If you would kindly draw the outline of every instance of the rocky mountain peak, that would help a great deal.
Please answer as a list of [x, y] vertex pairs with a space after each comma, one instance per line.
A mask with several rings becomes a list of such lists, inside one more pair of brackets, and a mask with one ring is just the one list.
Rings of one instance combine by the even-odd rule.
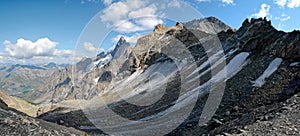
[[222, 24], [223, 22], [217, 18], [212, 16], [204, 18], [201, 20], [207, 20], [209, 22], [214, 23], [218, 23]]
[[167, 27], [162, 24], [157, 24], [159, 25], [156, 25], [154, 30], [152, 31], [157, 32], [165, 32], [167, 29]]
[[126, 38], [125, 40], [124, 36], [121, 36], [117, 44], [118, 45], [120, 46], [124, 44], [125, 42], [126, 44]]
[[258, 35], [263, 33], [272, 31], [277, 30], [272, 26], [271, 21], [270, 21], [265, 18], [260, 18], [256, 19], [252, 18], [249, 22], [249, 19], [245, 19], [245, 20], [242, 24], [242, 25], [237, 32], [237, 34], [241, 36], [245, 34], [246, 32], [247, 34], [247, 35], [251, 36]]
[[232, 30], [234, 29], [227, 25], [225, 23], [214, 17], [205, 17], [207, 18], [196, 19], [182, 24], [187, 28], [193, 29], [197, 29], [207, 33], [214, 34], [218, 33], [222, 31]]
[[119, 55], [117, 55], [118, 53], [116, 52], [121, 52], [119, 50], [121, 49], [122, 51], [122, 47], [127, 46], [131, 47], [130, 46], [130, 45], [122, 35], [119, 40], [116, 45], [116, 46], [112, 52], [111, 51], [111, 55], [114, 57]]
[[181, 22], [177, 22], [176, 25], [176, 27], [183, 29], [184, 26], [183, 25]]

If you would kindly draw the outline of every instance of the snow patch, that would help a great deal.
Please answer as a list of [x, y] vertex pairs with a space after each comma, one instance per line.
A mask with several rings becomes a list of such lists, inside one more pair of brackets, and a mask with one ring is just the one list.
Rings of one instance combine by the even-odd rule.
[[294, 62], [289, 65], [290, 66], [292, 67], [297, 65], [300, 64], [300, 62]]
[[99, 83], [98, 82], [100, 78], [99, 76], [98, 78], [96, 78], [94, 79], [95, 83]]
[[97, 67], [101, 68], [112, 60], [112, 58], [111, 54], [107, 55], [106, 57], [102, 58], [95, 62], [94, 61], [94, 66], [99, 66]]
[[[250, 54], [251, 53], [245, 52], [241, 52], [232, 59], [226, 67], [227, 71], [227, 75], [225, 80], [227, 80], [229, 79], [239, 72], [247, 63], [247, 59]], [[202, 76], [208, 73], [211, 69], [215, 69], [220, 64], [225, 61], [223, 56], [222, 58], [221, 56], [218, 61], [214, 62], [214, 64], [208, 69], [198, 75], [193, 79], [191, 80], [196, 80], [200, 78]], [[194, 74], [205, 67], [209, 65], [209, 61], [207, 61], [205, 62], [191, 74], [188, 77]], [[224, 77], [218, 74], [226, 74], [223, 72], [219, 72], [214, 78], [220, 77]], [[225, 70], [224, 68], [223, 70]], [[217, 80], [216, 78], [215, 80]]]
[[268, 67], [259, 78], [254, 81], [254, 83], [252, 80], [253, 86], [258, 87], [262, 87], [264, 85], [265, 81], [265, 79], [269, 77], [271, 74], [277, 70], [282, 61], [282, 59], [281, 58], [277, 58], [275, 59], [270, 63]]
[[227, 69], [227, 79], [229, 79], [239, 72], [243, 67], [244, 66], [247, 64], [246, 61], [246, 60], [250, 54], [251, 53], [246, 52], [242, 52], [240, 53], [233, 58], [226, 67]]

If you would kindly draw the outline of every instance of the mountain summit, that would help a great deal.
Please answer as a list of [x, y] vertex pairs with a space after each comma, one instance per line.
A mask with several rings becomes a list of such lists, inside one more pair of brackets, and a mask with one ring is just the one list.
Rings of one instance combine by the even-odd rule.
[[205, 18], [197, 19], [184, 23], [183, 24], [184, 27], [189, 28], [198, 29], [205, 32], [214, 34], [218, 33], [222, 31], [232, 30], [234, 29], [230, 27], [220, 20], [214, 17], [209, 17]]
[[121, 36], [114, 49], [110, 54], [112, 55], [112, 57], [116, 58], [120, 56], [121, 54], [122, 56], [122, 53], [126, 52], [126, 49], [127, 51], [130, 47], [130, 44], [127, 42], [123, 36]]

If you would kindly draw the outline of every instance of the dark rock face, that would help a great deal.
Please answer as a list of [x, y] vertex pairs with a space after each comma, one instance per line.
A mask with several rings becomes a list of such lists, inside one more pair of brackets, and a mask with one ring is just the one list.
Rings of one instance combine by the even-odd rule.
[[0, 108], [3, 109], [7, 109], [8, 107], [8, 105], [1, 100], [3, 99], [0, 99]]
[[105, 71], [100, 77], [98, 81], [99, 82], [108, 82], [108, 83], [112, 81], [112, 73], [109, 71]]

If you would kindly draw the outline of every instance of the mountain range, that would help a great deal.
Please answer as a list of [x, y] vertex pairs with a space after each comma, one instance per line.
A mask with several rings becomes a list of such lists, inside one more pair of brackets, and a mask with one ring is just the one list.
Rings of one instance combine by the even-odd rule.
[[[1, 75], [6, 75], [0, 78], [2, 83], [13, 85], [8, 88], [3, 84], [1, 89], [12, 95], [20, 97], [35, 105], [35, 111], [37, 118], [69, 127], [73, 127], [94, 135], [118, 134], [123, 135], [260, 135], [296, 135], [300, 133], [299, 115], [300, 101], [300, 31], [285, 32], [276, 30], [266, 18], [252, 19], [245, 19], [240, 28], [233, 29], [215, 17], [210, 17], [177, 24], [169, 28], [161, 24], [157, 25], [152, 32], [138, 39], [136, 44], [132, 49], [126, 39], [122, 36], [113, 51], [103, 52], [92, 58], [83, 58], [80, 62], [61, 69], [55, 64], [46, 65], [42, 67], [15, 65], [0, 68]], [[119, 117], [126, 118], [131, 122], [121, 122]], [[207, 108], [214, 113], [201, 116], [207, 112]], [[24, 90], [26, 95], [16, 95]], [[5, 111], [8, 104], [0, 109]], [[204, 120], [208, 120], [204, 125], [200, 122]], [[34, 89], [26, 92], [26, 88]], [[4, 94], [6, 99], [12, 99]], [[211, 105], [206, 106], [208, 100]]]

